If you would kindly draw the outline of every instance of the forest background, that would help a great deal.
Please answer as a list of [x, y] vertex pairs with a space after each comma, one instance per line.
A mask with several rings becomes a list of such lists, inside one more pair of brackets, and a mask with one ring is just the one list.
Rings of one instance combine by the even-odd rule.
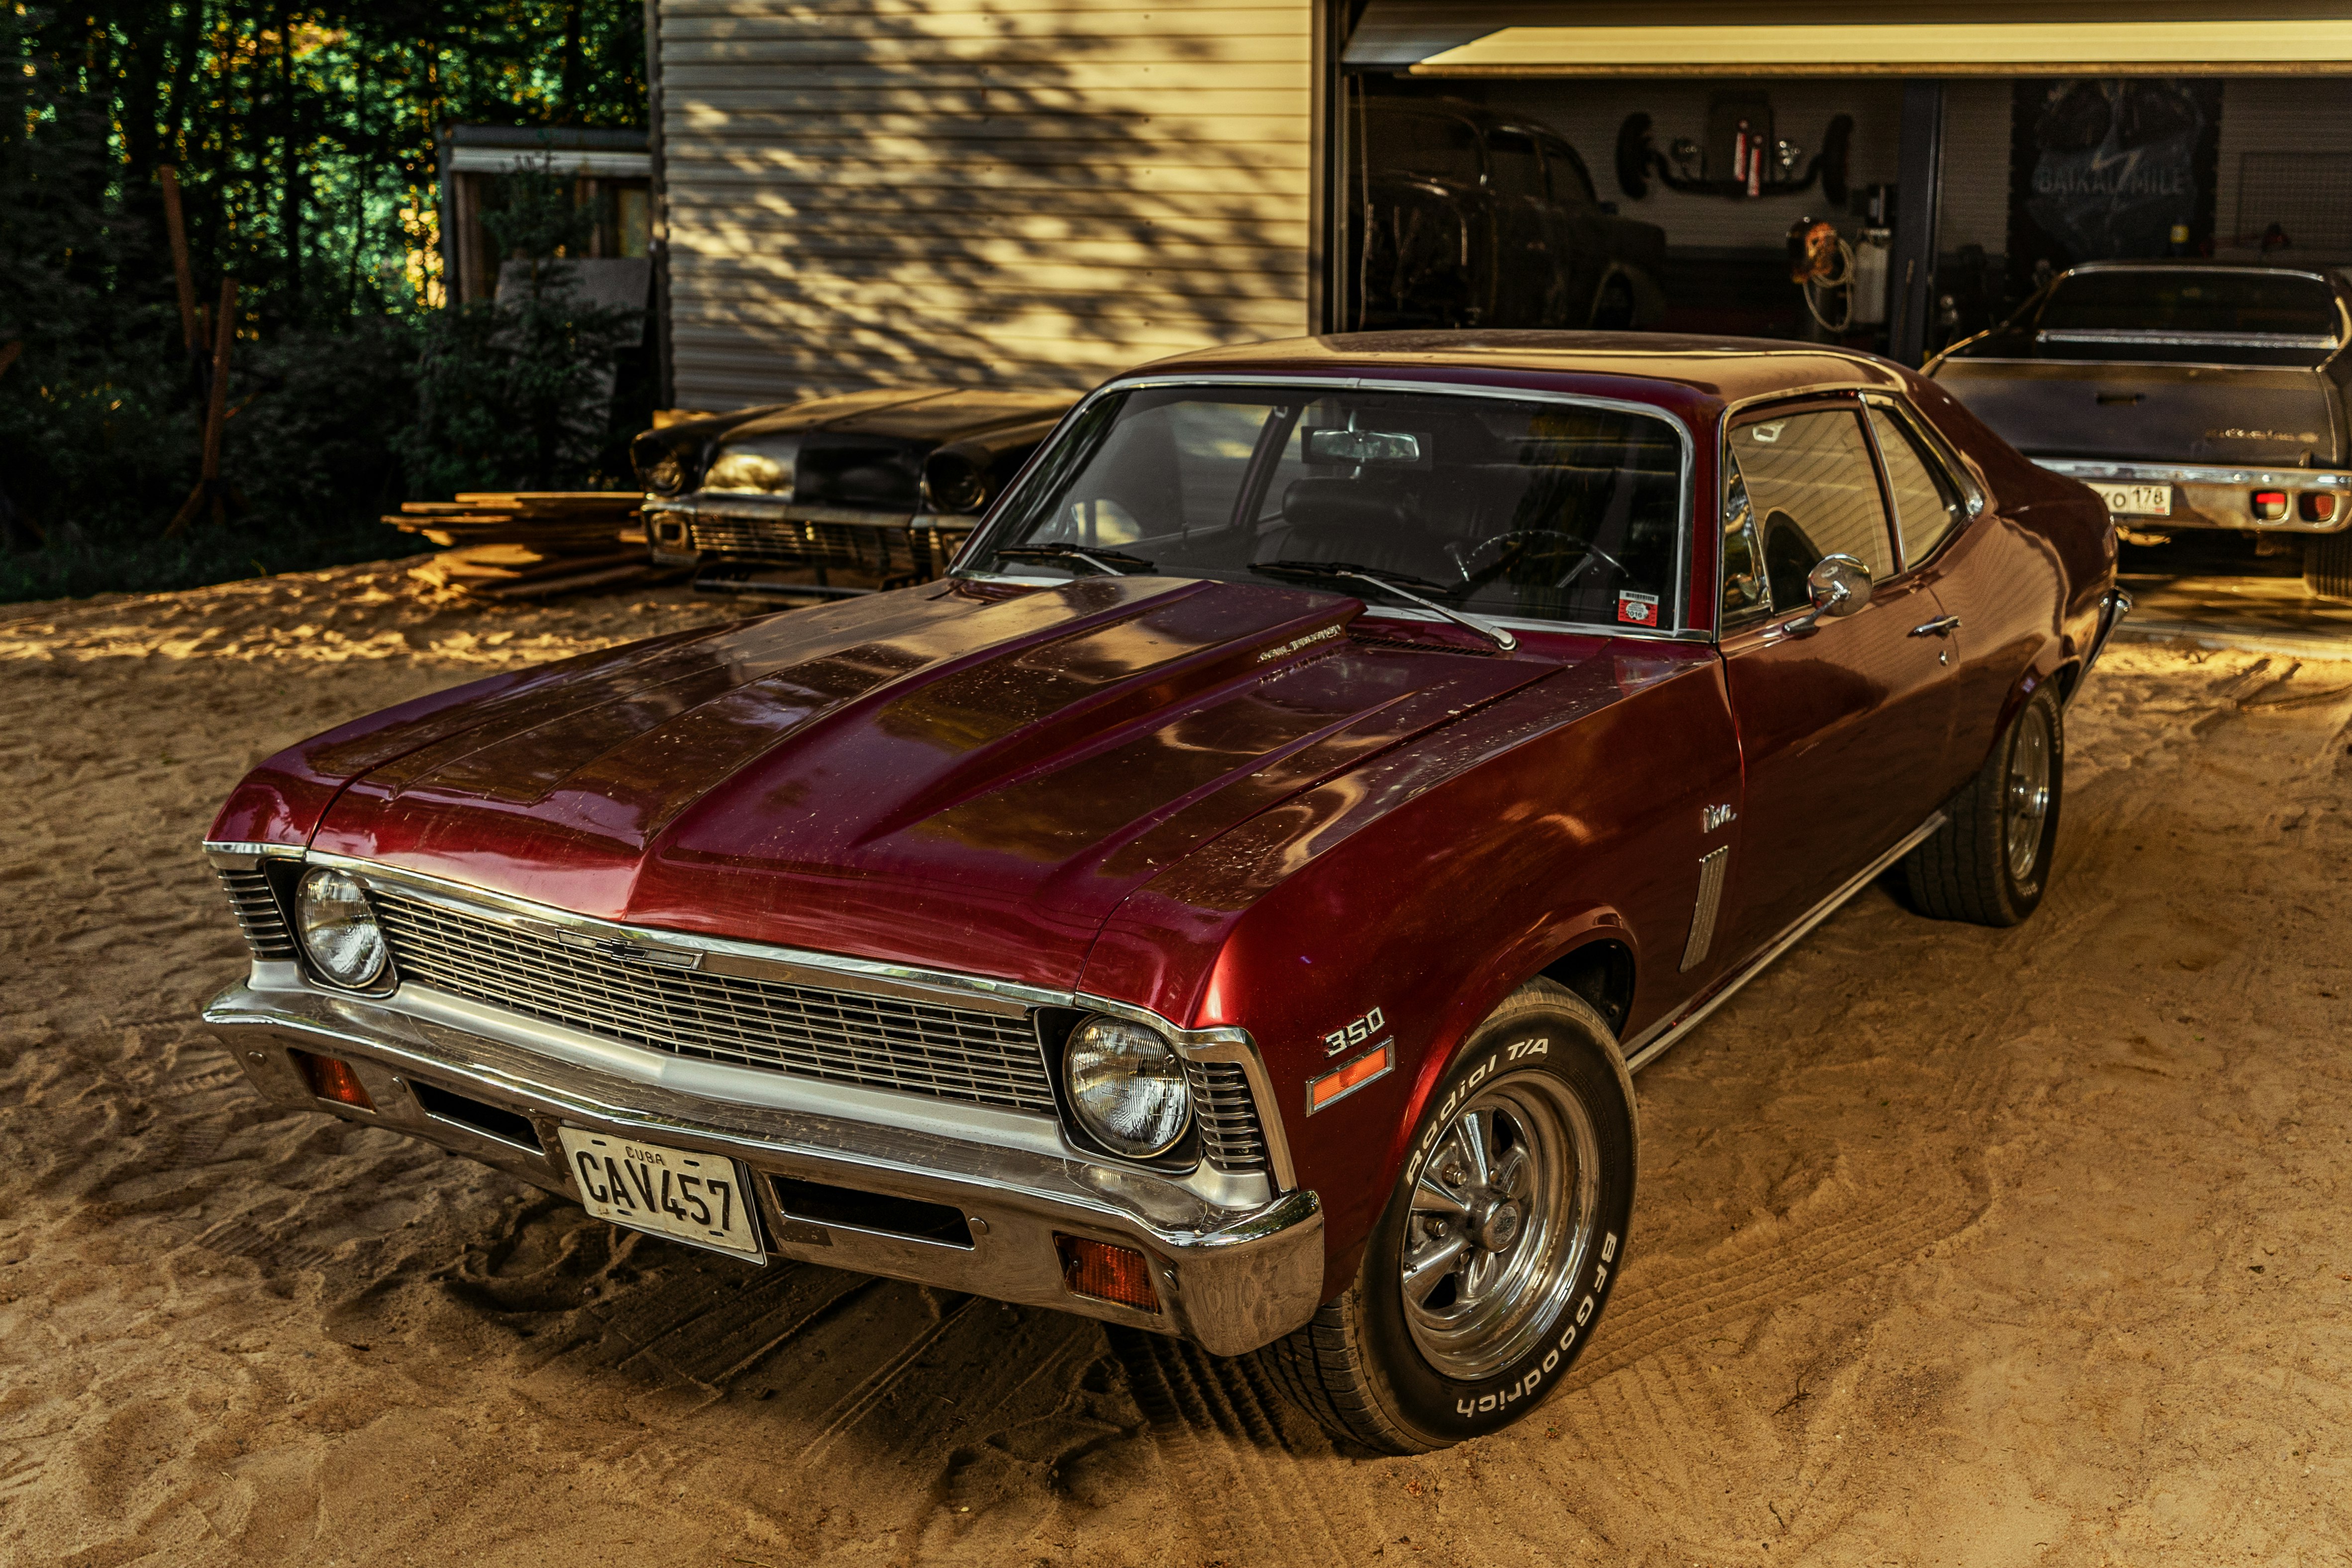
[[[625, 384], [595, 440], [565, 437], [581, 399], [605, 384], [596, 364], [640, 342], [639, 316], [581, 306], [560, 279], [509, 306], [439, 306], [436, 138], [449, 125], [642, 127], [646, 110], [643, 12], [638, 0], [368, 0], [322, 5], [228, 0], [0, 0], [0, 350], [23, 345], [0, 377], [0, 601], [185, 585], [388, 554], [401, 540], [374, 520], [399, 501], [480, 489], [624, 486], [623, 444], [646, 416], [646, 392]], [[224, 274], [239, 283], [222, 469], [245, 504], [224, 526], [203, 518], [171, 538], [165, 527], [199, 477], [204, 409], [182, 330], [158, 175], [177, 168], [200, 301], [215, 302]], [[508, 180], [485, 225], [507, 254], [558, 257], [584, 233], [562, 178], [526, 172]]]

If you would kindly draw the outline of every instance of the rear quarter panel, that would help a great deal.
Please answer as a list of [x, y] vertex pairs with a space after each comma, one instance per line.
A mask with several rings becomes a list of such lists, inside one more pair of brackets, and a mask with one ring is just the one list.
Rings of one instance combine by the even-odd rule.
[[1976, 468], [1990, 495], [1986, 510], [1959, 532], [1939, 558], [1938, 598], [1964, 622], [1958, 635], [1963, 657], [1956, 745], [1979, 763], [2025, 697], [2045, 679], [2069, 679], [2090, 648], [2103, 597], [2115, 583], [2117, 541], [2104, 502], [2087, 486], [2039, 467], [2018, 452], [1940, 384], [1915, 375], [1910, 390], [1914, 401]]

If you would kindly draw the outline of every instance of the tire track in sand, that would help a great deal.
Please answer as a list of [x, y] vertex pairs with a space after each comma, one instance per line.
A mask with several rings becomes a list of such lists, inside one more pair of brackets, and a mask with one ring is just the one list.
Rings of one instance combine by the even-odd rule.
[[1333, 1562], [1360, 1556], [1374, 1543], [1378, 1530], [1343, 1530], [1318, 1501], [1325, 1488], [1299, 1461], [1333, 1458], [1332, 1443], [1286, 1402], [1248, 1360], [1212, 1357], [1188, 1342], [1116, 1326], [1105, 1331], [1165, 1466], [1183, 1500], [1185, 1516], [1207, 1561], [1238, 1564]]

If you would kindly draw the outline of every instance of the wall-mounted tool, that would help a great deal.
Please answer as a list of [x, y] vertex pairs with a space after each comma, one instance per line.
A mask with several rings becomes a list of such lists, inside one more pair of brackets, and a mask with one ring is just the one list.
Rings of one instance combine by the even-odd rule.
[[[1796, 195], [1818, 185], [1832, 204], [1843, 205], [1848, 198], [1847, 181], [1853, 117], [1836, 114], [1824, 128], [1821, 152], [1806, 162], [1802, 146], [1769, 135], [1769, 121], [1735, 121], [1726, 129], [1719, 163], [1690, 138], [1677, 138], [1662, 155], [1652, 139], [1652, 116], [1639, 111], [1625, 118], [1618, 135], [1614, 165], [1619, 187], [1630, 200], [1646, 198], [1655, 183], [1678, 193], [1745, 198]], [[1719, 178], [1709, 171], [1718, 168], [1736, 171]]]

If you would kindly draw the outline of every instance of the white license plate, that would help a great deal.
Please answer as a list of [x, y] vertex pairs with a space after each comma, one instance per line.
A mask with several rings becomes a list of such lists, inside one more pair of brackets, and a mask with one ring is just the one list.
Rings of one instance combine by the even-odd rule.
[[2136, 516], [2169, 516], [2172, 510], [2172, 487], [2168, 485], [2094, 485], [2094, 489], [2099, 492], [2111, 514]]
[[764, 1258], [751, 1211], [751, 1194], [739, 1165], [727, 1158], [639, 1141], [588, 1132], [566, 1126], [558, 1130], [573, 1176], [589, 1213], [620, 1225], [758, 1258]]

